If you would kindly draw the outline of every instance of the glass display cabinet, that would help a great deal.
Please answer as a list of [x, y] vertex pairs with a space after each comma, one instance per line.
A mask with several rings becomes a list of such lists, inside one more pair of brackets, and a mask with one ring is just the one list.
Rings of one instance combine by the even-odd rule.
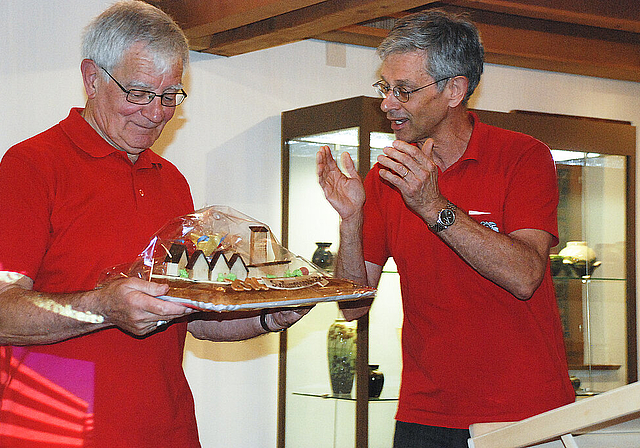
[[482, 120], [498, 126], [532, 135], [551, 147], [557, 170], [560, 196], [558, 210], [559, 244], [552, 249], [551, 266], [564, 332], [567, 359], [578, 397], [586, 396], [612, 389], [637, 380], [637, 371], [635, 229], [636, 129], [627, 122], [520, 111], [505, 113], [478, 111]]
[[[368, 446], [368, 418], [380, 418], [380, 432], [392, 434], [400, 371], [399, 328], [401, 324], [400, 300], [397, 275], [392, 267], [385, 270], [377, 298], [371, 313], [357, 321], [356, 379], [351, 394], [332, 395], [327, 356], [327, 330], [340, 314], [335, 303], [317, 305], [305, 318], [281, 335], [278, 447], [349, 446]], [[380, 110], [380, 99], [361, 96], [282, 113], [282, 194], [283, 198], [282, 241], [291, 250], [310, 259], [320, 243], [332, 243], [328, 250], [336, 252], [338, 243], [338, 215], [326, 201], [317, 181], [314, 157], [321, 145], [329, 145], [337, 159], [343, 151], [349, 152], [362, 176], [366, 175], [381, 150], [393, 140], [389, 124]], [[368, 400], [368, 374], [369, 354], [373, 355], [378, 349], [385, 354], [370, 358], [385, 375], [383, 390], [379, 398]], [[395, 324], [378, 328], [375, 310], [393, 309]], [[376, 343], [369, 344], [371, 336], [381, 337], [386, 332], [387, 336], [382, 348]], [[390, 293], [381, 294], [386, 284]], [[382, 446], [391, 446], [391, 441], [384, 441]]]
[[[557, 166], [560, 190], [559, 219], [560, 244], [552, 250], [551, 262], [565, 336], [570, 372], [577, 384], [577, 395], [589, 395], [637, 380], [637, 361], [635, 308], [635, 129], [630, 123], [517, 111], [509, 113], [475, 110], [483, 122], [530, 134], [550, 145]], [[327, 357], [327, 333], [333, 322], [341, 316], [336, 303], [316, 305], [305, 318], [280, 335], [278, 414], [278, 448], [315, 447], [387, 447], [392, 445], [401, 369], [400, 333], [402, 322], [402, 310], [398, 275], [392, 260], [384, 267], [376, 298], [369, 314], [358, 320], [354, 386], [350, 393], [335, 395], [332, 390]], [[362, 176], [366, 175], [380, 153], [394, 138], [388, 122], [379, 108], [381, 99], [361, 96], [284, 112], [282, 116], [282, 241], [292, 252], [310, 259], [321, 245], [335, 253], [339, 242], [337, 214], [326, 201], [317, 182], [315, 156], [320, 146], [329, 145], [336, 160], [343, 151], [349, 152]], [[380, 397], [369, 398], [369, 364], [377, 364], [384, 375], [384, 385]]]

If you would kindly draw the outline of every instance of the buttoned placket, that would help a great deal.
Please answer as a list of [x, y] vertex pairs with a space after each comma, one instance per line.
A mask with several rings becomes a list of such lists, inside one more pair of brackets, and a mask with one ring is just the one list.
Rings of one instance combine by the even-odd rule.
[[161, 168], [161, 165], [156, 163], [146, 164], [142, 165], [143, 162], [139, 159], [137, 163], [133, 164], [131, 170], [133, 193], [135, 198], [136, 208], [140, 209], [145, 207], [145, 202], [148, 198], [147, 186], [149, 185], [150, 177], [148, 176], [153, 176], [153, 173]]

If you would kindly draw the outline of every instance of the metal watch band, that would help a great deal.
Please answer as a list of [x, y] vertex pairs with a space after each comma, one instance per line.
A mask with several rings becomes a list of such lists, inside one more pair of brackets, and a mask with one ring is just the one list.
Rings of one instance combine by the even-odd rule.
[[447, 228], [455, 222], [455, 214], [452, 222], [448, 224], [442, 222], [441, 217], [445, 210], [449, 210], [454, 213], [456, 210], [456, 206], [452, 202], [448, 200], [447, 203], [446, 208], [441, 210], [438, 215], [438, 219], [434, 225], [428, 225], [429, 229], [435, 233], [441, 232]]

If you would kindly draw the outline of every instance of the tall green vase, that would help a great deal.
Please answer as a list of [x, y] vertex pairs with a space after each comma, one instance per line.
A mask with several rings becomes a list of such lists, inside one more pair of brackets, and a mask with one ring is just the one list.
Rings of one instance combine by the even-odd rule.
[[343, 319], [337, 319], [329, 328], [327, 338], [327, 349], [329, 372], [331, 383], [332, 391], [334, 395], [350, 395], [353, 386], [355, 370], [357, 325], [356, 321], [348, 322]]

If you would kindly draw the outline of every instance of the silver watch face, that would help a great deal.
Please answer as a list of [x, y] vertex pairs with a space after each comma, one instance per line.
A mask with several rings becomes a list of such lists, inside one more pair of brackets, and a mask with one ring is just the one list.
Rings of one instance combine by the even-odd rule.
[[444, 209], [440, 212], [438, 221], [444, 226], [447, 227], [451, 226], [455, 221], [455, 214], [452, 210], [448, 209]]

